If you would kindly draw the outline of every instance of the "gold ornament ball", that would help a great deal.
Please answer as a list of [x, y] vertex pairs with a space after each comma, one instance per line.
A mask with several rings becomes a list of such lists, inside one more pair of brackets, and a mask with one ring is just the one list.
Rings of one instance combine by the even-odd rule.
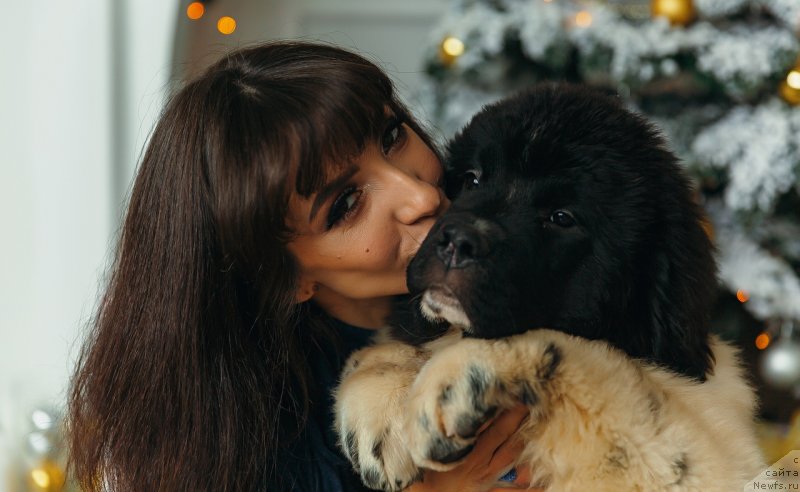
[[651, 13], [653, 17], [666, 17], [672, 25], [685, 26], [692, 22], [696, 14], [692, 0], [651, 0]]
[[785, 81], [781, 83], [780, 90], [780, 95], [785, 101], [791, 105], [796, 106], [800, 105], [800, 88], [795, 88]]
[[37, 467], [30, 470], [29, 475], [29, 490], [39, 492], [60, 492], [64, 489], [66, 477], [63, 468], [55, 462], [45, 458]]
[[465, 49], [464, 43], [459, 39], [453, 36], [445, 37], [440, 44], [439, 51], [439, 58], [444, 65], [449, 66], [453, 64], [456, 60], [456, 59], [462, 55]]
[[788, 73], [785, 79], [781, 84], [779, 90], [780, 95], [786, 102], [792, 105], [800, 105], [800, 59], [798, 59], [796, 66]]
[[781, 389], [787, 390], [792, 388], [800, 382], [800, 342], [781, 338], [775, 343], [771, 344], [769, 348], [762, 354], [760, 364], [760, 371], [763, 378], [770, 386]]

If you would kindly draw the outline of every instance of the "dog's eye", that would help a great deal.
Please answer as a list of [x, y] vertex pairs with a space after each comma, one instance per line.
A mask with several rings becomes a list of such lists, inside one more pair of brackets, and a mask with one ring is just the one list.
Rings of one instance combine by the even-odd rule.
[[550, 217], [550, 221], [556, 225], [567, 228], [576, 225], [576, 222], [574, 218], [571, 213], [565, 210], [556, 210]]
[[480, 185], [480, 179], [481, 175], [480, 171], [475, 170], [471, 170], [463, 173], [463, 190], [470, 190], [476, 188]]

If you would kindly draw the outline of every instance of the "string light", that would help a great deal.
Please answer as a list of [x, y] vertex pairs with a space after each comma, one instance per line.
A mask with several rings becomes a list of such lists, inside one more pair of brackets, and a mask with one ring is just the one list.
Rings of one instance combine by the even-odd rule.
[[766, 349], [769, 345], [771, 340], [769, 334], [765, 332], [762, 332], [756, 337], [755, 342], [756, 347], [760, 350]]
[[455, 58], [463, 54], [465, 48], [464, 44], [460, 39], [450, 36], [443, 40], [442, 45], [442, 49], [444, 53]]
[[197, 20], [201, 18], [204, 14], [205, 8], [202, 2], [196, 1], [189, 4], [187, 8], [186, 13], [187, 17], [192, 20]]
[[465, 44], [459, 39], [453, 36], [447, 36], [441, 41], [439, 48], [439, 58], [443, 65], [448, 66], [453, 65], [458, 58], [465, 52]]
[[223, 34], [228, 35], [234, 32], [236, 28], [236, 21], [231, 17], [227, 16], [223, 16], [218, 20], [217, 24], [217, 28], [219, 32]]
[[740, 303], [744, 303], [748, 301], [750, 297], [748, 292], [744, 290], [741, 289], [737, 291], [736, 295], [737, 299]]
[[587, 27], [591, 25], [593, 20], [591, 14], [587, 11], [581, 11], [576, 14], [575, 19], [575, 24], [579, 27]]

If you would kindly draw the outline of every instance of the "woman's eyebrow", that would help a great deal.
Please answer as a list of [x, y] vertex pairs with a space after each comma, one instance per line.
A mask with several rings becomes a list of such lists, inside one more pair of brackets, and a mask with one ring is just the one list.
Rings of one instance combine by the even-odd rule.
[[351, 179], [353, 175], [357, 173], [359, 169], [357, 165], [351, 164], [345, 171], [333, 180], [323, 186], [321, 190], [317, 194], [312, 205], [309, 217], [309, 223], [311, 223], [322, 205], [324, 203], [328, 200], [328, 198], [345, 185], [347, 181]]

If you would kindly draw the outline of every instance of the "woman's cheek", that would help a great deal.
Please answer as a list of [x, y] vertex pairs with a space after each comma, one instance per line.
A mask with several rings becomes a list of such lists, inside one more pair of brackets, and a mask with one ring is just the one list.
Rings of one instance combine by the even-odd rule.
[[365, 265], [370, 265], [374, 268], [380, 268], [384, 269], [391, 268], [397, 261], [397, 257], [401, 252], [401, 238], [393, 224], [391, 212], [381, 207], [371, 207], [366, 222], [367, 227], [363, 229], [363, 233], [358, 238], [354, 238], [353, 244], [360, 244], [359, 253]]
[[400, 246], [392, 243], [397, 243], [394, 237], [385, 234], [378, 237], [368, 243], [362, 251], [362, 257], [365, 265], [370, 265], [377, 269], [388, 269], [396, 264], [396, 257]]

